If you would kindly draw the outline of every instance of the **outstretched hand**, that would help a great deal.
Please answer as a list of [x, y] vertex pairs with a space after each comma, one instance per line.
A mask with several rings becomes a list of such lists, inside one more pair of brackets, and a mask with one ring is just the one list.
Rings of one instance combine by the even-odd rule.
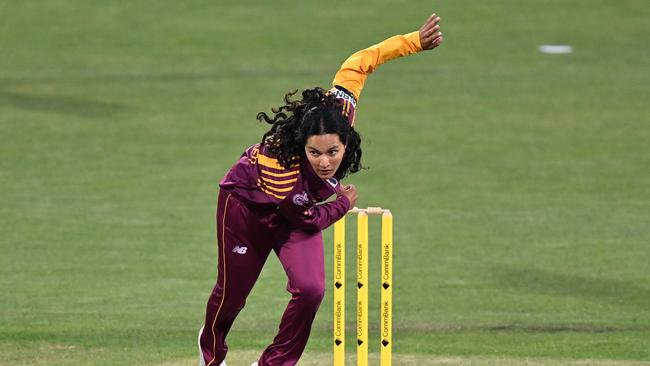
[[420, 41], [423, 50], [429, 50], [433, 49], [437, 47], [442, 43], [443, 39], [442, 33], [440, 31], [440, 25], [438, 24], [441, 19], [437, 14], [433, 13], [422, 26], [419, 31]]

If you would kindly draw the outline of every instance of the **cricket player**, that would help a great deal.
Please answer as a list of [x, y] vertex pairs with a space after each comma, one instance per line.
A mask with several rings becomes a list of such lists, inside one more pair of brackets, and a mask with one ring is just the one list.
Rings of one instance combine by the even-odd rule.
[[204, 324], [199, 333], [200, 365], [215, 366], [225, 365], [227, 350], [226, 337], [236, 317], [241, 310], [271, 251], [277, 255], [288, 277], [287, 290], [292, 295], [280, 322], [278, 333], [253, 366], [291, 366], [297, 363], [309, 338], [312, 323], [324, 296], [325, 280], [323, 243], [321, 231], [340, 219], [354, 206], [357, 199], [357, 189], [352, 185], [342, 185], [340, 179], [361, 169], [361, 139], [354, 127], [356, 106], [367, 76], [383, 63], [401, 57], [436, 48], [444, 41], [439, 25], [440, 17], [433, 13], [418, 31], [389, 38], [380, 43], [355, 53], [346, 60], [334, 77], [333, 86], [329, 91], [319, 88], [305, 89], [296, 100], [292, 92], [285, 96], [285, 104], [272, 110], [272, 116], [262, 112], [257, 115], [258, 120], [272, 125], [259, 143], [248, 148], [221, 180], [216, 215], [218, 242], [217, 281], [208, 299]]

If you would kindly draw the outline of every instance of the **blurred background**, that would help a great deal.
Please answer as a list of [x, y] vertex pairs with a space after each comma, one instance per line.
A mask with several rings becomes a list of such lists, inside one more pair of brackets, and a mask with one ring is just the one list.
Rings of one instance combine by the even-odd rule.
[[[296, 2], [130, 1], [0, 1], [0, 365], [193, 365], [197, 357], [196, 336], [216, 274], [215, 207], [219, 180], [246, 147], [259, 141], [268, 126], [255, 121], [256, 113], [281, 104], [285, 92], [318, 85], [327, 88], [341, 63], [352, 53], [394, 35], [417, 30], [433, 11], [441, 15], [445, 42], [439, 49], [382, 65], [368, 80], [357, 107], [357, 129], [362, 133], [366, 170], [346, 179], [360, 188], [359, 206], [388, 206], [395, 216], [393, 351], [396, 365], [571, 364], [639, 365], [650, 359], [650, 87], [650, 3], [643, 0], [561, 0]], [[283, 270], [273, 254], [230, 335], [229, 366], [249, 365], [272, 340], [289, 295]], [[327, 291], [302, 365], [331, 363], [331, 230], [325, 232]], [[379, 302], [379, 223], [372, 220], [371, 298]], [[348, 353], [354, 354], [354, 286], [348, 286]], [[371, 352], [378, 352], [379, 311], [371, 308]], [[354, 224], [349, 224], [348, 276], [354, 276]], [[540, 45], [569, 45], [571, 54], [541, 54]]]

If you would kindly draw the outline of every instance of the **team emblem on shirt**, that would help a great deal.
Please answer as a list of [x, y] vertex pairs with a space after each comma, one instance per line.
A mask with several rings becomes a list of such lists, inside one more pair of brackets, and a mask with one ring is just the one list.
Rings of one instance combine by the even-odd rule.
[[306, 192], [303, 191], [302, 193], [295, 194], [292, 199], [292, 202], [296, 205], [305, 207], [306, 205], [307, 207], [310, 202], [310, 200]]

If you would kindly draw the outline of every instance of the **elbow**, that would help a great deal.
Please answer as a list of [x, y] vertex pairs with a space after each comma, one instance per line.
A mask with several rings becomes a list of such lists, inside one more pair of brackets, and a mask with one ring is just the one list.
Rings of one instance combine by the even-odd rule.
[[308, 223], [304, 223], [303, 227], [302, 225], [302, 230], [307, 233], [310, 234], [316, 234], [322, 231], [322, 230], [321, 226], [314, 222], [310, 222]]

